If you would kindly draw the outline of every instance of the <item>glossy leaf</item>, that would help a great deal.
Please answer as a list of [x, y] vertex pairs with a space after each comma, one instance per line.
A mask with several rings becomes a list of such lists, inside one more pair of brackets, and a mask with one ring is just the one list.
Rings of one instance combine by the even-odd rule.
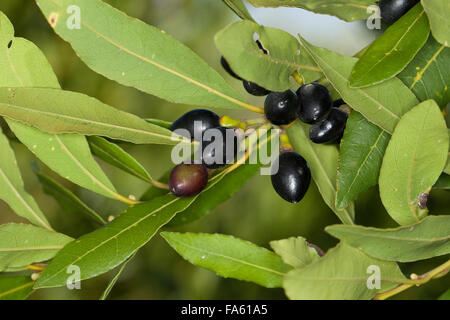
[[13, 151], [9, 144], [8, 140], [4, 134], [0, 131], [0, 198], [8, 204], [15, 213], [35, 224], [43, 227], [47, 229], [52, 230], [51, 226], [35, 201], [31, 195], [26, 192], [20, 171]]
[[316, 250], [308, 245], [307, 241], [302, 237], [291, 237], [291, 238], [280, 240], [270, 242], [270, 245], [277, 255], [279, 255], [285, 263], [292, 266], [297, 269], [305, 266], [315, 261], [320, 258]]
[[38, 227], [32, 225], [11, 223], [9, 224], [0, 225], [0, 272], [8, 268], [18, 268], [25, 267], [33, 263], [42, 262], [50, 259], [54, 257], [58, 251], [62, 249], [65, 245], [74, 239], [62, 234], [54, 232]]
[[339, 164], [337, 176], [337, 185], [336, 204], [337, 208], [345, 208], [350, 202], [355, 200], [358, 195], [377, 183], [384, 153], [390, 138], [389, 134], [383, 130], [366, 120], [360, 113], [353, 111], [348, 119], [343, 138], [341, 142]]
[[226, 235], [214, 234], [206, 234], [163, 232], [162, 235], [172, 248], [173, 248], [184, 258], [193, 264], [212, 271], [223, 277], [253, 282], [265, 287], [270, 288], [281, 287], [283, 277], [292, 267], [284, 263], [279, 256], [264, 248], [259, 247], [252, 243]]
[[393, 77], [403, 70], [427, 41], [430, 31], [427, 17], [422, 6], [418, 4], [410, 10], [395, 23], [388, 28], [381, 36], [376, 39], [364, 53], [355, 65], [350, 78], [350, 87], [364, 87], [377, 84]]
[[438, 256], [444, 255], [450, 253], [450, 216], [429, 216], [417, 224], [409, 226], [392, 229], [381, 229], [358, 226], [352, 226], [336, 225], [327, 227], [325, 230], [332, 235], [352, 246], [361, 250], [372, 257], [383, 260], [404, 262], [408, 262], [427, 259]]
[[[77, 54], [91, 69], [100, 74], [123, 85], [130, 86], [172, 102], [214, 107], [231, 108], [238, 108], [242, 105], [241, 99], [237, 94], [214, 69], [209, 66], [189, 48], [164, 32], [137, 19], [130, 17], [101, 0], [36, 0], [39, 7], [56, 33], [66, 41], [70, 43]], [[79, 20], [80, 28], [67, 28], [67, 22], [75, 23], [73, 13], [69, 8], [79, 7], [81, 16]], [[114, 61], [113, 67], [110, 61]]]
[[397, 78], [393, 78], [375, 86], [364, 88], [349, 88], [349, 79], [357, 58], [345, 57], [324, 49], [313, 46], [304, 40], [301, 40], [313, 58], [323, 71], [325, 75], [346, 103], [353, 109], [359, 112], [368, 120], [391, 134], [401, 117], [401, 116], [417, 104], [418, 100], [410, 90]]
[[450, 91], [447, 89], [450, 82], [450, 49], [438, 43], [433, 37], [429, 37], [428, 41], [411, 62], [397, 77], [403, 81], [408, 88], [413, 91], [417, 98], [421, 101], [429, 99], [434, 99], [443, 110], [450, 101]]
[[53, 197], [60, 205], [63, 209], [69, 212], [80, 213], [84, 214], [87, 217], [100, 224], [106, 224], [106, 222], [99, 214], [89, 207], [83, 202], [72, 192], [51, 178], [47, 176], [40, 172], [35, 172], [42, 186], [45, 193]]
[[24, 300], [32, 293], [33, 289], [34, 281], [28, 276], [12, 276], [0, 275], [0, 300]]
[[120, 276], [129, 262], [133, 259], [136, 253], [136, 252], [133, 254], [122, 264], [117, 272], [108, 284], [107, 288], [104, 291], [99, 299], [100, 300], [106, 300], [106, 299], [109, 295], [111, 291], [117, 282]]
[[[85, 138], [76, 134], [55, 135], [46, 133], [14, 120], [6, 119], [9, 126], [19, 140], [26, 146], [42, 161], [53, 170], [63, 177], [83, 187], [112, 198], [121, 197], [116, 193], [114, 188], [93, 158]], [[59, 88], [59, 84], [50, 65], [40, 50], [32, 43], [24, 39], [14, 37], [14, 30], [7, 17], [0, 12], [0, 58], [0, 87], [20, 87], [27, 86], [55, 88]]]
[[381, 199], [390, 216], [401, 225], [405, 225], [418, 222], [426, 215], [427, 211], [419, 207], [420, 196], [424, 193], [428, 193], [433, 184], [437, 181], [447, 161], [449, 139], [446, 125], [439, 108], [432, 99], [421, 103], [403, 116], [395, 130], [386, 150], [380, 173], [379, 182]]
[[188, 141], [178, 136], [172, 137], [172, 132], [159, 126], [151, 124], [132, 114], [121, 111], [102, 103], [95, 99], [79, 93], [53, 89], [31, 88], [0, 88], [0, 114], [6, 117], [21, 121], [50, 133], [78, 133], [84, 135], [98, 135], [139, 144], [146, 144], [150, 143], [174, 145], [182, 141]]
[[[285, 276], [283, 284], [286, 294], [290, 299], [301, 300], [367, 300], [372, 298], [378, 293], [391, 289], [405, 279], [397, 264], [393, 262], [384, 261], [369, 257], [361, 251], [350, 246], [344, 243], [340, 243], [337, 247], [329, 250], [326, 255], [303, 268], [291, 271]], [[369, 289], [368, 284], [374, 285], [369, 277], [373, 275], [376, 267], [379, 267], [380, 284], [380, 288]]]
[[449, 4], [447, 0], [422, 0], [421, 2], [427, 14], [430, 21], [431, 28], [434, 38], [438, 40], [442, 44], [449, 46], [450, 40], [450, 27], [448, 22], [448, 18], [450, 14], [450, 8]]
[[287, 131], [290, 140], [296, 151], [304, 157], [310, 166], [312, 177], [316, 184], [325, 202], [336, 214], [339, 219], [345, 224], [353, 224], [355, 214], [352, 202], [345, 209], [338, 209], [335, 205], [337, 166], [339, 152], [336, 146], [323, 144], [314, 144], [309, 138], [309, 128], [304, 124], [297, 123], [291, 126]]
[[[227, 27], [218, 33], [215, 38], [216, 45], [218, 49], [225, 58], [231, 67], [238, 75], [247, 80], [255, 82], [259, 85], [269, 90], [276, 91], [283, 91], [290, 88], [290, 76], [296, 69], [301, 73], [307, 83], [318, 79], [321, 75], [320, 71], [312, 60], [301, 46], [296, 38], [284, 31], [274, 28], [264, 27], [248, 20], [236, 22]], [[264, 49], [260, 48], [261, 45]]]
[[[104, 227], [81, 237], [63, 248], [46, 268], [38, 280], [35, 286], [37, 288], [63, 286], [66, 282], [67, 275], [66, 271], [69, 266], [74, 265], [78, 266], [82, 271], [80, 280], [88, 279], [111, 270], [123, 262], [152, 238], [161, 227], [165, 225], [178, 213], [184, 210], [195, 201], [198, 196], [187, 198], [178, 198], [171, 194], [168, 194], [155, 198], [148, 202], [132, 206], [127, 210]], [[208, 190], [221, 180], [223, 174], [210, 182], [203, 192]]]
[[101, 137], [91, 136], [88, 140], [90, 147], [94, 155], [95, 155], [106, 162], [122, 170], [129, 173], [138, 178], [147, 182], [151, 182], [152, 178], [147, 171], [138, 161], [125, 151], [117, 145]]
[[223, 0], [224, 3], [232, 10], [236, 13], [236, 15], [240, 17], [241, 19], [254, 21], [247, 9], [243, 1], [244, 0]]
[[367, 12], [368, 6], [377, 4], [375, 0], [249, 0], [247, 1], [256, 7], [280, 7], [278, 6], [297, 7], [318, 13], [332, 15], [346, 21], [362, 20], [367, 18], [372, 14]]

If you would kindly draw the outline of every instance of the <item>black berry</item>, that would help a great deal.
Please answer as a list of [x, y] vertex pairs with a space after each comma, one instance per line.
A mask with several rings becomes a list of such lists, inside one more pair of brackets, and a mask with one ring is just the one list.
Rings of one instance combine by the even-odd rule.
[[233, 77], [239, 80], [244, 80], [240, 77], [233, 71], [228, 63], [223, 56], [222, 56], [220, 60], [222, 67]]
[[171, 124], [170, 130], [174, 131], [178, 129], [184, 129], [188, 131], [190, 136], [184, 133], [180, 130], [180, 134], [188, 138], [199, 140], [201, 139], [204, 131], [208, 129], [213, 128], [220, 126], [220, 117], [215, 113], [209, 110], [203, 109], [196, 109], [188, 112]]
[[273, 168], [278, 167], [278, 171], [273, 173], [271, 177], [272, 184], [276, 192], [285, 200], [292, 203], [297, 203], [303, 198], [307, 191], [310, 184], [311, 176], [310, 169], [305, 159], [297, 153], [293, 152], [286, 152], [281, 154], [274, 164]]
[[244, 80], [243, 83], [244, 87], [248, 93], [257, 96], [264, 96], [269, 94], [270, 92], [270, 91], [264, 88], [253, 82], [248, 81]]
[[388, 23], [392, 23], [396, 21], [407, 12], [415, 5], [420, 1], [418, 0], [380, 0], [379, 2], [380, 12], [382, 19]]
[[235, 130], [231, 128], [221, 127], [210, 129], [204, 131], [201, 150], [202, 152], [202, 162], [208, 169], [216, 169], [224, 166], [233, 163], [238, 152], [239, 140]]
[[332, 106], [333, 102], [331, 95], [329, 91], [324, 85], [314, 82], [302, 86], [297, 90], [297, 94], [299, 102], [299, 110], [298, 115], [301, 120], [306, 123], [311, 124], [315, 123], [328, 114]]
[[169, 188], [171, 192], [175, 195], [179, 197], [186, 197], [193, 196], [197, 194], [203, 190], [207, 184], [208, 180], [208, 174], [207, 170], [204, 165], [196, 164], [178, 164], [172, 171], [170, 175], [169, 184]]
[[341, 98], [334, 100], [333, 103], [333, 107], [338, 108], [341, 106], [346, 104], [344, 100]]
[[265, 114], [267, 118], [272, 124], [279, 125], [284, 125], [288, 124], [292, 122], [296, 119], [297, 115], [298, 107], [298, 101], [296, 93], [291, 90], [289, 90], [282, 92], [271, 92], [267, 97], [264, 104], [264, 108]]
[[311, 140], [315, 143], [326, 143], [333, 142], [338, 140], [342, 137], [346, 124], [348, 116], [346, 112], [338, 108], [332, 108], [330, 112], [326, 118], [315, 124], [310, 127], [309, 135]]

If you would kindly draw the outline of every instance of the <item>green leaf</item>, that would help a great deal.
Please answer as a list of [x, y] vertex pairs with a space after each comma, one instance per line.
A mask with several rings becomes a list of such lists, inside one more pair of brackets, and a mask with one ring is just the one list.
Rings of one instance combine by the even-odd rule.
[[187, 233], [163, 232], [162, 235], [172, 248], [173, 248], [184, 258], [193, 264], [212, 271], [225, 278], [232, 278], [256, 283], [262, 286], [269, 288], [281, 287], [283, 277], [292, 267], [284, 263], [279, 256], [264, 248], [259, 247], [252, 243], [226, 235], [215, 234]]
[[100, 300], [106, 300], [106, 299], [109, 295], [111, 291], [117, 282], [120, 276], [127, 265], [134, 257], [136, 253], [136, 252], [133, 254], [128, 258], [125, 261], [121, 266], [115, 275], [111, 280], [99, 299]]
[[404, 112], [405, 113], [418, 103], [417, 99], [411, 91], [397, 78], [393, 78], [375, 86], [364, 88], [349, 88], [349, 79], [357, 58], [345, 57], [324, 49], [313, 46], [302, 39], [301, 40], [305, 47], [319, 66], [320, 66], [325, 75], [342, 98], [351, 108], [359, 112], [368, 120], [391, 134]]
[[[303, 300], [365, 300], [373, 298], [376, 294], [390, 289], [406, 279], [405, 278], [396, 263], [379, 260], [369, 257], [359, 250], [352, 247], [344, 243], [340, 243], [337, 247], [330, 249], [328, 253], [319, 259], [303, 268], [291, 271], [285, 276], [283, 284], [286, 294], [290, 299]], [[370, 277], [378, 275], [374, 271], [377, 267], [379, 268], [380, 284], [379, 288], [369, 289], [368, 284], [377, 285], [372, 282]]]
[[[19, 140], [26, 146], [42, 161], [53, 170], [63, 177], [83, 187], [112, 198], [120, 197], [108, 179], [93, 158], [85, 138], [76, 134], [54, 135], [43, 132], [11, 119], [6, 119], [9, 126]], [[0, 12], [0, 60], [0, 87], [21, 87], [26, 86], [59, 88], [59, 84], [51, 67], [43, 54], [33, 43], [21, 38], [15, 38], [13, 27], [5, 15]], [[11, 42], [11, 46], [7, 45]]]
[[447, 288], [447, 292], [446, 290], [443, 294], [439, 296], [438, 300], [450, 300], [450, 287], [448, 290]]
[[403, 116], [396, 128], [386, 150], [380, 173], [379, 182], [381, 199], [390, 216], [401, 225], [413, 224], [419, 221], [426, 215], [427, 210], [419, 208], [419, 198], [421, 194], [428, 193], [432, 186], [438, 179], [447, 161], [449, 141], [446, 124], [438, 106], [433, 100], [428, 100], [419, 104]]
[[28, 276], [12, 276], [0, 275], [0, 300], [24, 300], [32, 293], [34, 281]]
[[224, 176], [219, 183], [218, 183], [213, 187], [199, 195], [193, 204], [183, 211], [178, 214], [167, 226], [176, 226], [192, 222], [201, 218], [210, 212], [220, 204], [226, 201], [235, 193], [243, 187], [250, 179], [256, 175], [261, 166], [259, 165], [245, 164]]
[[106, 224], [106, 222], [99, 214], [89, 207], [83, 202], [74, 194], [68, 189], [63, 186], [54, 180], [40, 172], [35, 172], [42, 186], [45, 193], [53, 197], [61, 206], [65, 210], [71, 212], [84, 214], [87, 217], [98, 223], [102, 224]]
[[439, 178], [435, 184], [433, 185], [433, 189], [444, 189], [449, 190], [450, 188], [450, 175], [443, 173]]
[[337, 17], [345, 21], [351, 21], [367, 19], [372, 14], [367, 12], [367, 8], [371, 5], [375, 5], [377, 0], [249, 0], [247, 1], [256, 7], [277, 7], [281, 6], [302, 8], [316, 13], [332, 15]]
[[139, 162], [117, 145], [103, 138], [95, 136], [90, 136], [88, 140], [90, 147], [94, 155], [95, 155], [106, 162], [138, 178], [147, 182], [151, 182], [153, 180], [147, 171]]
[[450, 6], [447, 0], [422, 0], [421, 3], [425, 10], [427, 14], [430, 21], [431, 29], [433, 35], [436, 40], [448, 47], [450, 42], [450, 27], [448, 22], [448, 18], [450, 15]]
[[170, 122], [158, 119], [146, 119], [144, 120], [150, 123], [164, 128], [169, 129], [171, 128], [172, 122]]
[[[37, 288], [62, 286], [66, 284], [67, 275], [66, 271], [69, 266], [76, 265], [81, 269], [81, 280], [88, 279], [109, 271], [123, 262], [152, 238], [161, 227], [165, 225], [178, 213], [184, 210], [195, 201], [198, 196], [187, 198], [180, 198], [170, 194], [155, 198], [148, 202], [132, 206], [126, 211], [104, 227], [81, 237], [63, 248], [46, 268], [39, 278], [35, 286]], [[223, 174], [211, 180], [203, 193], [220, 181], [223, 176]]]
[[335, 237], [375, 258], [391, 261], [408, 262], [427, 259], [438, 256], [444, 255], [450, 253], [450, 216], [428, 216], [420, 222], [413, 225], [392, 229], [381, 229], [358, 226], [353, 226], [335, 225], [327, 227], [325, 230]]
[[[214, 107], [231, 108], [240, 108], [243, 103], [238, 95], [225, 81], [221, 76], [190, 49], [165, 32], [127, 15], [100, 0], [36, 0], [38, 5], [57, 34], [66, 41], [70, 43], [77, 54], [91, 69], [100, 74], [123, 85], [130, 86], [172, 102]], [[81, 14], [79, 29], [67, 28], [67, 23], [76, 22], [73, 11], [67, 10], [74, 7], [78, 7]], [[110, 61], [114, 61], [113, 67]]]
[[276, 254], [280, 256], [285, 263], [292, 266], [297, 269], [305, 266], [311, 263], [320, 258], [320, 257], [315, 249], [309, 246], [305, 238], [301, 237], [289, 237], [291, 238], [280, 240], [270, 242], [270, 247], [274, 250]]
[[50, 259], [54, 257], [58, 251], [62, 249], [65, 245], [73, 240], [68, 236], [31, 225], [11, 223], [9, 224], [0, 225], [0, 271], [10, 268], [18, 268], [25, 267], [33, 263], [42, 262]]
[[433, 37], [429, 37], [428, 41], [411, 62], [398, 76], [409, 89], [413, 91], [417, 98], [421, 101], [429, 99], [434, 99], [443, 110], [450, 101], [450, 93], [448, 90], [448, 85], [450, 82], [450, 49], [438, 43]]
[[[255, 82], [266, 89], [274, 91], [284, 91], [291, 87], [289, 79], [292, 73], [297, 70], [302, 74], [307, 83], [318, 79], [321, 75], [320, 71], [296, 38], [284, 31], [274, 28], [264, 27], [248, 20], [236, 22], [227, 27], [218, 33], [215, 38], [216, 46], [235, 72], [244, 79]], [[265, 50], [264, 52], [260, 47], [261, 45]]]
[[135, 115], [118, 110], [88, 96], [78, 93], [56, 89], [32, 88], [0, 88], [0, 115], [24, 122], [44, 131], [52, 133], [78, 133], [84, 135], [92, 135], [105, 136], [113, 139], [122, 140], [138, 144], [149, 144], [153, 143], [174, 145], [182, 141], [188, 143], [187, 139], [177, 136], [172, 137], [172, 132], [164, 128], [149, 123]]
[[325, 202], [336, 214], [339, 219], [345, 224], [353, 224], [355, 214], [352, 202], [344, 209], [338, 209], [335, 205], [336, 189], [337, 167], [338, 157], [339, 153], [337, 147], [333, 145], [319, 144], [312, 143], [309, 137], [309, 129], [308, 125], [297, 123], [291, 126], [287, 131], [290, 140], [296, 151], [304, 157], [310, 166], [312, 176]]
[[224, 3], [242, 19], [245, 20], [249, 20], [254, 21], [242, 0], [223, 0]]
[[360, 113], [353, 111], [349, 117], [341, 144], [340, 153], [339, 164], [337, 176], [337, 185], [336, 204], [337, 208], [345, 208], [350, 202], [355, 200], [358, 195], [377, 183], [384, 153], [390, 138], [388, 133], [366, 120]]
[[402, 71], [411, 61], [427, 40], [430, 30], [427, 17], [422, 6], [418, 4], [410, 10], [395, 23], [388, 28], [381, 36], [377, 38], [374, 42], [361, 57], [354, 67], [350, 79], [350, 87], [364, 87], [377, 84], [393, 77]]
[[47, 229], [52, 230], [46, 218], [33, 198], [33, 197], [26, 192], [13, 150], [10, 146], [8, 140], [0, 129], [0, 198], [8, 204], [15, 213], [35, 224], [43, 227]]

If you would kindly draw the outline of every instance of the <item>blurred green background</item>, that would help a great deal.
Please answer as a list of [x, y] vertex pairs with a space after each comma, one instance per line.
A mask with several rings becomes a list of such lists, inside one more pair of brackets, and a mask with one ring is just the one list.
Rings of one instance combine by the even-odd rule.
[[[312, 185], [302, 203], [294, 205], [284, 202], [273, 190], [268, 176], [255, 176], [244, 188], [200, 221], [172, 230], [229, 234], [268, 248], [268, 241], [301, 235], [325, 250], [335, 245], [337, 241], [323, 231], [324, 227], [338, 222], [334, 215], [322, 201], [316, 187]], [[253, 284], [230, 279], [223, 279], [211, 272], [191, 265], [175, 253], [157, 234], [137, 255], [128, 265], [111, 294], [110, 299], [285, 299], [282, 289], [266, 289]], [[97, 74], [86, 67], [66, 43], [55, 35], [33, 1], [27, 0], [1, 0], [0, 8], [14, 24], [17, 36], [26, 38], [37, 44], [50, 61], [64, 89], [85, 93], [119, 109], [145, 117], [172, 121], [194, 106], [172, 104], [130, 88], [124, 87]], [[190, 47], [215, 68], [239, 91], [244, 95], [241, 83], [228, 76], [219, 66], [219, 54], [214, 45], [214, 34], [237, 18], [220, 0], [107, 0], [110, 4], [132, 16], [165, 30]], [[119, 203], [74, 186], [53, 174], [35, 159], [23, 145], [12, 142], [26, 183], [26, 188], [35, 198], [57, 231], [76, 237], [94, 229], [83, 216], [66, 212], [50, 197], [44, 194], [31, 168], [31, 162], [37, 162], [44, 171], [72, 190], [85, 202], [106, 217], [119, 214], [125, 207]], [[82, 290], [69, 290], [62, 288], [40, 290], [32, 294], [31, 299], [98, 299], [115, 271], [81, 283]], [[376, 187], [361, 195], [356, 204], [358, 224], [382, 227], [392, 227], [396, 225], [383, 209]], [[170, 148], [161, 146], [135, 146], [123, 143], [124, 148], [132, 154], [156, 177], [170, 168]], [[132, 194], [138, 197], [148, 188], [147, 184], [106, 164], [100, 163], [120, 193], [127, 195]], [[417, 288], [412, 288], [394, 298], [398, 299], [435, 299], [449, 287], [450, 280], [448, 276]], [[446, 191], [433, 191], [429, 201], [430, 211], [436, 214], [450, 214], [450, 197]], [[446, 260], [442, 257], [416, 263], [400, 265], [405, 274], [425, 272]], [[0, 223], [22, 221], [1, 201], [0, 206]], [[225, 112], [229, 115], [244, 118], [250, 114], [243, 112]], [[263, 99], [246, 96], [253, 104], [262, 105]], [[219, 114], [224, 115], [225, 111], [219, 110]]]

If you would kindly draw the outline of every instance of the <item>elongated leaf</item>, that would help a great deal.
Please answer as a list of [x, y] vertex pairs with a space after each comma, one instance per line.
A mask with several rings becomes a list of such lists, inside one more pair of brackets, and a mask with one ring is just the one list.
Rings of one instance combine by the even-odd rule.
[[370, 11], [368, 14], [367, 9], [370, 5], [375, 5], [377, 0], [249, 0], [247, 1], [256, 7], [277, 7], [281, 6], [294, 7], [298, 7], [318, 13], [332, 15], [346, 21], [350, 21], [366, 19], [370, 16]]
[[307, 82], [313, 81], [320, 77], [321, 73], [313, 61], [301, 46], [296, 38], [284, 31], [274, 28], [264, 27], [248, 20], [244, 21], [235, 22], [217, 34], [215, 38], [216, 46], [235, 72], [244, 79], [255, 82], [266, 89], [276, 91], [284, 91], [290, 87], [289, 79], [292, 73], [297, 70], [301, 73]]
[[270, 245], [275, 252], [275, 253], [279, 255], [285, 263], [290, 265], [297, 269], [301, 268], [311, 263], [320, 258], [320, 257], [315, 249], [309, 246], [305, 239], [302, 237], [291, 237], [291, 238], [280, 240], [270, 242]]
[[450, 91], [447, 89], [450, 82], [450, 49], [438, 43], [433, 37], [429, 37], [428, 41], [411, 62], [397, 77], [404, 82], [414, 93], [421, 102], [428, 99], [434, 99], [443, 110], [450, 101]]
[[370, 86], [382, 82], [395, 76], [403, 70], [427, 41], [430, 31], [427, 17], [422, 6], [418, 4], [410, 10], [395, 23], [388, 28], [364, 53], [356, 64], [352, 72], [350, 79], [350, 87], [361, 87]]
[[[81, 59], [93, 70], [123, 85], [134, 87], [142, 91], [173, 102], [204, 106], [230, 108], [239, 108], [242, 103], [238, 95], [215, 70], [210, 67], [191, 50], [164, 32], [139, 20], [130, 17], [100, 0], [36, 0], [38, 5], [57, 34], [70, 44]], [[67, 9], [78, 7], [81, 15], [77, 21], [76, 12]], [[66, 26], [71, 22], [75, 25], [79, 22], [79, 28]], [[114, 68], [110, 65], [114, 60]]]
[[361, 250], [371, 256], [379, 259], [391, 261], [408, 262], [426, 259], [450, 253], [450, 216], [429, 216], [417, 224], [410, 226], [402, 227], [394, 229], [381, 229], [358, 226], [352, 226], [336, 225], [327, 227], [325, 230], [332, 235], [352, 246]]
[[88, 217], [92, 219], [96, 222], [102, 224], [106, 224], [106, 222], [99, 214], [89, 207], [83, 202], [72, 192], [54, 180], [40, 172], [36, 173], [40, 183], [42, 184], [44, 192], [49, 195], [53, 197], [61, 206], [65, 210], [76, 213], [81, 213]]
[[15, 213], [35, 224], [43, 227], [47, 229], [52, 230], [46, 218], [31, 195], [26, 192], [20, 172], [17, 166], [17, 161], [6, 137], [0, 130], [0, 198], [8, 204]]
[[73, 239], [65, 235], [30, 225], [10, 223], [12, 224], [5, 224], [0, 226], [0, 271], [9, 268], [21, 268], [33, 263], [42, 262], [53, 258], [58, 251], [62, 249], [65, 245], [73, 240]]
[[[124, 261], [153, 237], [160, 228], [166, 224], [179, 212], [184, 210], [195, 201], [198, 196], [187, 198], [178, 198], [171, 194], [167, 194], [153, 199], [148, 202], [132, 206], [125, 212], [104, 227], [81, 237], [64, 247], [46, 268], [38, 280], [35, 286], [37, 288], [62, 286], [66, 284], [67, 275], [66, 271], [69, 266], [76, 265], [81, 269], [81, 280], [89, 279], [112, 269]], [[223, 174], [211, 180], [203, 192], [212, 187], [223, 178]]]
[[93, 153], [100, 158], [106, 162], [147, 182], [151, 182], [153, 180], [145, 168], [135, 159], [116, 144], [110, 142], [103, 138], [95, 136], [88, 137], [89, 144]]
[[450, 287], [448, 290], [447, 288], [447, 292], [446, 290], [443, 294], [439, 296], [438, 300], [450, 300]]
[[0, 300], [24, 300], [30, 295], [33, 290], [34, 281], [28, 276], [10, 276], [0, 275]]
[[0, 88], [0, 115], [27, 123], [44, 131], [52, 133], [77, 133], [85, 135], [98, 135], [139, 144], [146, 143], [168, 144], [173, 145], [186, 140], [176, 136], [172, 137], [172, 132], [159, 126], [153, 125], [138, 117], [106, 105], [95, 99], [79, 93], [53, 89], [33, 88]]
[[109, 295], [111, 291], [117, 282], [120, 276], [127, 265], [134, 257], [136, 253], [135, 251], [135, 253], [125, 260], [125, 261], [121, 266], [115, 275], [108, 284], [107, 288], [105, 290], [102, 294], [99, 300], [106, 300], [106, 299]]
[[[380, 173], [379, 182], [381, 199], [390, 216], [401, 225], [405, 225], [418, 222], [426, 215], [427, 211], [419, 207], [419, 202], [427, 201], [421, 199], [422, 193], [428, 193], [433, 184], [437, 181], [447, 161], [449, 139], [445, 122], [438, 106], [432, 99], [421, 103], [403, 116], [395, 130], [386, 150]], [[427, 203], [422, 203], [422, 207]]]
[[335, 145], [314, 144], [309, 138], [309, 127], [303, 124], [297, 123], [290, 127], [287, 131], [290, 140], [296, 151], [304, 157], [308, 163], [311, 169], [312, 176], [325, 202], [335, 213], [340, 220], [345, 224], [353, 224], [355, 214], [352, 202], [344, 209], [338, 209], [335, 205], [337, 166], [338, 157], [339, 153]]
[[[42, 161], [53, 170], [63, 177], [92, 191], [114, 198], [119, 197], [111, 183], [94, 160], [91, 154], [85, 138], [79, 135], [54, 135], [43, 132], [11, 119], [7, 119], [7, 123], [18, 139], [25, 145]], [[0, 87], [18, 87], [27, 86], [59, 88], [59, 84], [49, 63], [39, 49], [32, 43], [24, 39], [14, 37], [14, 30], [7, 17], [0, 12], [0, 67]]]
[[152, 124], [168, 129], [170, 129], [172, 122], [170, 122], [158, 119], [146, 119], [144, 120]]
[[390, 136], [388, 133], [366, 120], [360, 113], [353, 111], [349, 117], [341, 144], [339, 164], [337, 176], [337, 185], [336, 204], [337, 208], [345, 208], [350, 202], [355, 200], [360, 193], [377, 184], [382, 161]]
[[241, 18], [241, 19], [254, 21], [247, 9], [243, 1], [241, 0], [223, 0], [223, 2]]
[[[303, 268], [291, 271], [285, 276], [283, 284], [286, 294], [290, 299], [303, 300], [326, 300], [330, 299], [345, 300], [365, 300], [373, 298], [377, 293], [389, 290], [405, 279], [396, 263], [384, 261], [372, 258], [368, 256], [361, 251], [350, 246], [344, 243], [340, 243], [337, 247], [329, 250], [327, 254], [319, 259]], [[378, 289], [376, 282], [371, 280], [370, 276], [379, 277], [380, 281]], [[370, 290], [368, 284], [372, 285]]]
[[433, 185], [433, 189], [443, 189], [450, 190], [450, 175], [443, 173], [439, 178], [437, 182]]
[[253, 282], [265, 287], [270, 288], [281, 287], [284, 274], [293, 268], [284, 263], [279, 256], [264, 248], [259, 247], [252, 243], [226, 235], [214, 234], [204, 234], [163, 232], [162, 235], [172, 248], [173, 248], [184, 258], [193, 264], [207, 269], [212, 271], [223, 277]]
[[431, 28], [433, 36], [442, 44], [449, 47], [450, 39], [450, 27], [448, 22], [448, 18], [450, 14], [450, 6], [447, 0], [422, 0], [421, 2], [427, 14], [430, 21]]
[[372, 87], [364, 88], [349, 88], [349, 78], [357, 59], [349, 57], [345, 57], [321, 48], [315, 47], [301, 39], [305, 47], [323, 71], [325, 75], [347, 104], [353, 109], [359, 112], [368, 120], [388, 132], [392, 133], [401, 116], [418, 103], [417, 99], [411, 91], [398, 79], [394, 78]]

